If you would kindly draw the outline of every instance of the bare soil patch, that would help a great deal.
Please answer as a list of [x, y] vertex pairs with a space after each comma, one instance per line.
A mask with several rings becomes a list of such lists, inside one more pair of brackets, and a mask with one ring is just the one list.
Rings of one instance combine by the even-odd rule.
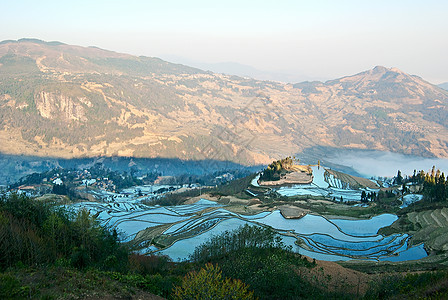
[[[334, 262], [316, 260], [316, 266], [310, 269], [305, 267], [298, 268], [297, 273], [311, 282], [315, 282], [317, 284], [325, 283], [325, 286], [322, 286], [323, 289], [334, 292], [340, 292], [353, 295], [361, 296], [365, 294], [368, 288], [368, 284], [372, 280], [374, 276], [354, 270], [346, 268]], [[308, 261], [312, 261], [312, 259], [307, 257]]]
[[309, 211], [310, 210], [303, 209], [296, 206], [290, 205], [283, 205], [278, 207], [278, 208], [280, 211], [280, 212], [285, 219], [296, 219], [304, 217]]
[[308, 184], [312, 183], [313, 177], [312, 173], [304, 172], [301, 171], [299, 172], [294, 171], [286, 174], [280, 180], [272, 181], [260, 181], [259, 185], [264, 186], [280, 186], [285, 185], [304, 184]]

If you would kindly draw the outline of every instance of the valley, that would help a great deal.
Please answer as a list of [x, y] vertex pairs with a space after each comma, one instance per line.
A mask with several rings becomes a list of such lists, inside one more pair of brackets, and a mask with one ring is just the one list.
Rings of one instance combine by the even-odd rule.
[[[155, 57], [135, 56], [92, 47], [84, 47], [32, 39], [0, 41], [0, 248], [7, 254], [0, 257], [0, 282], [10, 282], [8, 295], [35, 297], [96, 297], [92, 290], [108, 297], [115, 282], [124, 298], [149, 292], [166, 297], [176, 297], [181, 285], [201, 272], [222, 273], [234, 284], [263, 299], [285, 299], [292, 295], [311, 298], [366, 298], [383, 295], [386, 285], [396, 287], [410, 278], [438, 280], [443, 296], [448, 258], [448, 221], [446, 181], [443, 171], [448, 169], [448, 91], [398, 69], [379, 66], [356, 74], [322, 82], [283, 83], [215, 73], [164, 61]], [[77, 282], [66, 280], [80, 291], [58, 283], [65, 291], [46, 291], [39, 285], [49, 279], [41, 273], [71, 275]], [[422, 293], [430, 293], [432, 287], [424, 285]], [[406, 295], [401, 289], [396, 295]]]
[[[320, 289], [314, 286], [325, 285], [340, 297], [350, 295], [359, 298], [366, 296], [375, 288], [374, 282], [385, 284], [391, 274], [404, 274], [409, 271], [425, 274], [434, 269], [446, 270], [448, 242], [445, 237], [448, 224], [446, 201], [430, 202], [419, 178], [409, 177], [404, 178], [405, 185], [396, 183], [398, 177], [363, 178], [332, 169], [320, 164], [300, 165], [297, 160], [288, 158], [271, 163], [281, 175], [277, 180], [264, 182], [264, 174], [258, 172], [247, 176], [235, 174], [233, 178], [219, 173], [198, 178], [193, 180], [215, 180], [230, 177], [227, 181], [214, 185], [207, 182], [185, 184], [183, 175], [165, 176], [147, 174], [146, 179], [138, 175], [138, 168], [118, 187], [124, 173], [109, 170], [98, 162], [90, 168], [78, 171], [58, 169], [26, 177], [20, 181], [27, 184], [35, 180], [35, 189], [48, 193], [32, 200], [37, 203], [53, 203], [61, 205], [76, 215], [88, 214], [103, 226], [116, 233], [120, 243], [131, 249], [134, 254], [156, 261], [166, 259], [172, 262], [174, 270], [193, 264], [203, 255], [199, 250], [214, 239], [226, 237], [245, 228], [257, 228], [275, 233], [278, 241], [289, 255], [297, 255], [294, 262], [302, 280], [307, 280], [306, 286], [318, 294]], [[53, 185], [53, 193], [62, 182], [68, 190], [77, 191], [57, 195], [43, 191], [42, 186]], [[301, 178], [293, 173], [306, 174], [312, 181], [287, 183], [280, 178]], [[228, 258], [218, 263], [225, 268], [234, 258], [232, 253]], [[28, 192], [19, 186], [17, 191], [23, 194]], [[250, 281], [259, 293], [262, 288]], [[269, 272], [276, 270], [269, 267]]]
[[[50, 200], [52, 196], [47, 194], [53, 185], [53, 194], [62, 183], [65, 190], [58, 199], [76, 212], [85, 209], [105, 226], [112, 228], [120, 234], [122, 241], [133, 245], [135, 251], [148, 255], [158, 254], [167, 255], [174, 261], [188, 260], [194, 249], [212, 237], [247, 224], [270, 228], [282, 236], [282, 240], [296, 252], [318, 260], [333, 261], [365, 261], [387, 262], [418, 261], [444, 262], [448, 245], [441, 232], [448, 227], [448, 218], [444, 209], [415, 212], [415, 208], [422, 202], [422, 185], [413, 189], [417, 194], [402, 191], [401, 185], [394, 184], [394, 178], [366, 179], [341, 172], [319, 165], [300, 165], [295, 159], [287, 158], [273, 163], [261, 173], [238, 179], [231, 174], [191, 178], [184, 181], [178, 176], [164, 177], [159, 174], [148, 174], [144, 177], [135, 177], [139, 169], [134, 168], [129, 179], [117, 172], [108, 170], [98, 163], [89, 169], [78, 171], [65, 171], [61, 169], [22, 179], [17, 191], [24, 193], [40, 192], [46, 194], [36, 199]], [[271, 167], [277, 169], [281, 177], [273, 181], [263, 181]], [[283, 178], [300, 178], [305, 175], [305, 181], [288, 182]], [[227, 181], [221, 181], [215, 187], [216, 179], [228, 177]], [[417, 184], [408, 179], [409, 188]], [[71, 201], [62, 200], [67, 194]]]
[[[131, 258], [142, 262], [130, 261], [129, 268], [139, 268], [118, 279], [131, 277], [148, 284], [143, 290], [167, 296], [172, 292], [174, 272], [184, 274], [183, 268], [195, 268], [204, 254], [201, 247], [211, 247], [209, 251], [222, 251], [239, 244], [231, 243], [224, 248], [215, 248], [214, 239], [224, 239], [242, 230], [265, 230], [276, 236], [275, 240], [282, 249], [238, 248], [221, 258], [222, 254], [208, 258], [220, 265], [228, 276], [235, 276], [233, 262], [238, 257], [245, 273], [250, 271], [251, 260], [262, 255], [258, 263], [269, 264], [262, 270], [295, 277], [293, 286], [303, 281], [310, 293], [337, 293], [331, 297], [365, 297], [387, 281], [391, 273], [402, 275], [410, 271], [427, 277], [433, 269], [446, 270], [448, 241], [445, 237], [448, 224], [446, 201], [428, 200], [434, 189], [427, 186], [424, 172], [417, 176], [363, 178], [332, 169], [321, 164], [305, 165], [297, 159], [288, 158], [274, 162], [260, 172], [247, 174], [247, 169], [222, 170], [212, 173], [185, 174], [181, 172], [169, 176], [153, 173], [141, 174], [146, 170], [136, 158], [135, 164], [120, 160], [115, 161], [115, 171], [108, 168], [113, 161], [103, 160], [94, 162], [86, 160], [83, 168], [65, 170], [61, 168], [29, 175], [20, 180], [13, 190], [2, 194], [1, 206], [6, 197], [22, 197], [29, 192], [33, 205], [49, 204], [53, 207], [66, 208], [79, 221], [80, 215], [111, 231], [120, 243], [131, 251]], [[278, 267], [292, 254], [295, 273], [290, 275], [290, 267], [283, 266], [280, 271], [271, 265], [270, 259], [279, 256]], [[150, 284], [156, 275], [146, 275], [145, 279], [136, 274], [151, 274], [156, 271], [140, 271], [149, 266], [164, 274], [156, 286]], [[280, 174], [277, 180], [267, 181], [268, 185], [262, 179], [271, 165], [276, 171], [271, 175]], [[256, 292], [265, 297], [271, 293], [247, 277]], [[261, 242], [266, 236], [250, 235], [242, 238], [249, 244], [249, 236]], [[286, 183], [282, 178], [302, 179], [305, 174], [306, 181]], [[117, 276], [106, 272], [100, 273], [107, 282]], [[430, 176], [441, 176], [439, 171], [431, 170], [426, 173]], [[208, 162], [209, 170], [213, 170], [214, 162]], [[169, 267], [162, 267], [165, 260], [169, 261]], [[66, 263], [77, 261], [73, 256]], [[134, 282], [127, 279], [119, 284]], [[36, 192], [45, 194], [37, 197]]]
[[[221, 196], [212, 190], [206, 194], [187, 199], [184, 203], [174, 206], [154, 206], [156, 199], [144, 198], [137, 202], [117, 199], [103, 203], [86, 202], [75, 205], [78, 209], [86, 207], [103, 222], [123, 233], [125, 240], [138, 245], [142, 253], [158, 253], [169, 256], [175, 260], [186, 260], [196, 247], [211, 237], [227, 230], [233, 230], [245, 224], [270, 227], [281, 234], [285, 242], [293, 247], [294, 251], [316, 259], [330, 261], [343, 261], [353, 259], [384, 261], [418, 260], [427, 256], [422, 243], [411, 243], [411, 236], [405, 232], [384, 236], [376, 234], [380, 229], [392, 225], [399, 217], [390, 213], [400, 209], [382, 210], [374, 210], [376, 199], [361, 205], [361, 190], [377, 192], [381, 189], [377, 184], [377, 190], [364, 187], [359, 190], [359, 185], [354, 189], [342, 184], [343, 180], [326, 177], [324, 167], [312, 167], [313, 180], [311, 184], [295, 185], [287, 189], [300, 192], [296, 194], [284, 194], [285, 187], [266, 187], [250, 184], [245, 187], [246, 197], [235, 195]], [[357, 214], [358, 220], [351, 218], [344, 220], [346, 214], [334, 214], [339, 210]], [[346, 197], [343, 201], [336, 197], [332, 185]], [[252, 196], [264, 190], [265, 195], [273, 194], [262, 199]], [[322, 210], [321, 205], [334, 213], [331, 215]], [[287, 195], [289, 199], [276, 198]], [[291, 196], [301, 195], [298, 199]], [[315, 206], [321, 207], [317, 212]], [[344, 177], [353, 178], [349, 174]]]

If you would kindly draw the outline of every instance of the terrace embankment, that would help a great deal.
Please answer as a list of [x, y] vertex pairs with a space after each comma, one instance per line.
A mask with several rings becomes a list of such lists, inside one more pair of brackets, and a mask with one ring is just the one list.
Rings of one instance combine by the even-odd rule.
[[402, 216], [390, 226], [380, 229], [379, 234], [389, 234], [397, 232], [408, 232], [412, 237], [410, 240], [410, 245], [416, 245], [424, 242], [425, 248], [430, 255], [422, 261], [429, 262], [440, 262], [445, 265], [447, 265], [448, 238], [448, 207], [422, 211], [418, 212], [410, 212]]
[[224, 205], [226, 209], [232, 212], [240, 214], [249, 215], [260, 213], [260, 212], [273, 210], [272, 208], [270, 209], [261, 206], [262, 202], [257, 198], [243, 199], [233, 196], [222, 196], [212, 195], [207, 193], [200, 196], [195, 197], [191, 197], [191, 198], [184, 202], [184, 204], [193, 204], [202, 199], [204, 199], [218, 203]]
[[283, 205], [278, 207], [282, 216], [286, 219], [296, 219], [304, 217], [304, 216], [311, 211], [304, 209], [291, 205]]
[[216, 202], [225, 205], [227, 210], [237, 213], [245, 215], [250, 215], [258, 213], [265, 211], [271, 211], [279, 209], [282, 215], [286, 219], [296, 219], [301, 218], [311, 211], [294, 205], [285, 205], [270, 207], [271, 208], [259, 206], [263, 203], [261, 201], [255, 198], [251, 199], [241, 199], [231, 196], [225, 196], [219, 197], [206, 194], [201, 197], [197, 197], [189, 199], [185, 204], [191, 204], [196, 202], [200, 200], [201, 198]]
[[448, 209], [447, 207], [439, 209], [417, 212], [412, 212], [407, 214], [408, 221], [413, 224], [415, 229], [420, 228], [413, 235], [413, 239], [414, 243], [420, 242], [424, 242], [426, 247], [431, 250], [440, 251], [448, 251]]

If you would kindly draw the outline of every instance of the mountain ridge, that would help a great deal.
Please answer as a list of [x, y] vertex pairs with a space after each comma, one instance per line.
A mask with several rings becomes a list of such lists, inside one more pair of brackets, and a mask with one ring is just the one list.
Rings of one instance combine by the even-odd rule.
[[354, 149], [376, 149], [423, 156], [448, 157], [448, 128], [447, 112], [448, 92], [425, 81], [417, 76], [407, 74], [395, 68], [378, 67], [357, 74], [323, 82], [307, 82], [287, 84], [213, 73], [179, 64], [173, 64], [157, 58], [128, 55], [92, 47], [73, 46], [58, 42], [26, 40], [0, 42], [0, 153], [60, 157], [113, 156], [158, 157], [189, 159], [215, 159], [247, 164], [267, 163], [274, 159], [302, 152], [315, 146]]

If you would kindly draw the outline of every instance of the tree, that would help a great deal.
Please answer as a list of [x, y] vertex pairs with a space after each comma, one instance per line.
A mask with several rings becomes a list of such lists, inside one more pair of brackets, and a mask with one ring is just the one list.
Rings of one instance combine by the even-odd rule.
[[[302, 279], [297, 273], [297, 267], [312, 267], [307, 259], [293, 252], [291, 247], [283, 243], [280, 235], [269, 228], [246, 225], [232, 232], [225, 232], [217, 236], [212, 237], [209, 241], [196, 248], [191, 258], [196, 263], [206, 262], [218, 264], [226, 277], [237, 278], [250, 285], [255, 295], [261, 299], [287, 299], [316, 298], [320, 298], [316, 295], [312, 295], [313, 291]], [[195, 299], [212, 299], [199, 297]]]
[[442, 172], [437, 178], [435, 189], [434, 193], [437, 200], [438, 201], [444, 201], [446, 198], [446, 181], [444, 173]]
[[445, 174], [438, 169], [436, 170], [433, 165], [431, 172], [426, 174], [422, 171], [420, 171], [423, 184], [423, 194], [425, 198], [430, 201], [446, 201], [446, 195], [447, 197], [446, 188], [447, 182], [445, 176]]
[[367, 202], [367, 196], [365, 191], [362, 191], [361, 196], [361, 202]]
[[403, 178], [401, 174], [401, 172], [399, 169], [397, 175], [395, 178], [394, 183], [398, 185], [401, 185], [403, 182]]
[[67, 195], [67, 188], [65, 184], [59, 184], [61, 185], [56, 184], [54, 186], [53, 184], [53, 188], [52, 192], [55, 194], [60, 195]]
[[403, 182], [402, 185], [402, 195], [404, 195], [408, 190], [408, 188], [406, 186], [406, 182]]

